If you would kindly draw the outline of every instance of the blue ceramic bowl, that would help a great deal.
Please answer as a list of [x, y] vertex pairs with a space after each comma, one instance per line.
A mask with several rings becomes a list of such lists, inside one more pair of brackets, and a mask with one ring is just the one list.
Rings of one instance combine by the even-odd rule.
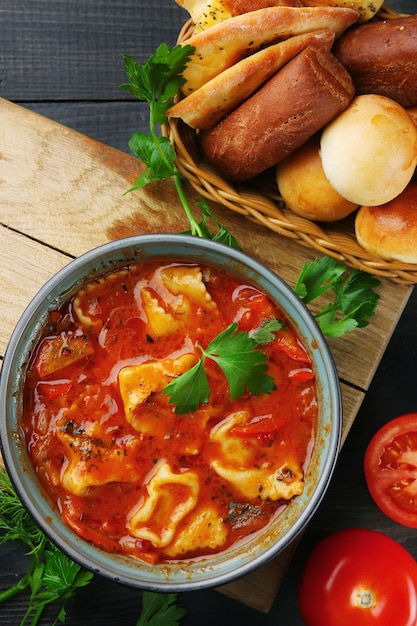
[[[326, 342], [309, 311], [291, 289], [277, 275], [249, 256], [224, 245], [191, 236], [157, 234], [132, 237], [105, 244], [87, 253], [70, 263], [49, 280], [29, 304], [18, 323], [10, 340], [2, 366], [0, 388], [1, 439], [4, 462], [21, 500], [46, 535], [72, 559], [88, 569], [115, 581], [135, 587], [157, 591], [185, 591], [225, 584], [252, 571], [271, 559], [287, 547], [308, 523], [326, 492], [338, 455], [342, 422], [341, 395], [338, 377], [332, 357]], [[245, 544], [201, 561], [168, 565], [149, 565], [127, 557], [106, 553], [77, 536], [64, 522], [42, 490], [28, 458], [24, 438], [21, 431], [22, 391], [27, 360], [50, 310], [56, 308], [88, 281], [128, 263], [152, 260], [168, 260], [179, 259], [206, 263], [230, 271], [266, 292], [287, 316], [308, 349], [317, 378], [319, 399], [319, 424], [316, 442], [308, 469], [303, 494], [295, 498], [283, 513]]]

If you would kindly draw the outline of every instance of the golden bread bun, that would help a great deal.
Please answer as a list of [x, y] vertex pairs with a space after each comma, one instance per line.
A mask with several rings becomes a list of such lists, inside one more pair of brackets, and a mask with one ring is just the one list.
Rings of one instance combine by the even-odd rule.
[[375, 206], [386, 203], [401, 193], [410, 181], [417, 165], [417, 129], [406, 110], [396, 102], [383, 96], [369, 94], [355, 97], [346, 110], [326, 126], [322, 133], [320, 146], [323, 169], [331, 185], [344, 197], [350, 201], [359, 205]]
[[417, 264], [417, 180], [413, 179], [403, 192], [394, 199], [384, 205], [371, 207], [365, 205], [359, 209], [355, 222], [355, 229], [358, 242], [366, 251], [386, 259], [406, 263]]
[[314, 221], [330, 222], [344, 218], [356, 209], [358, 205], [350, 202], [341, 196], [330, 184], [324, 173], [319, 152], [320, 136], [316, 134], [302, 146], [295, 151], [277, 165], [277, 182], [280, 193], [285, 203], [297, 214]]

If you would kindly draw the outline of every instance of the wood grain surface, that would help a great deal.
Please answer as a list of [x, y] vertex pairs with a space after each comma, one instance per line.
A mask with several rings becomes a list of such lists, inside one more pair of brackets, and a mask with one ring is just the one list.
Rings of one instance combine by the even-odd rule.
[[[125, 79], [122, 59], [125, 52], [144, 62], [162, 40], [173, 44], [187, 14], [172, 0], [149, 1], [125, 0], [20, 0], [18, 4], [0, 0], [0, 96], [4, 97], [0, 109], [0, 356], [18, 317], [34, 293], [55, 271], [90, 247], [110, 239], [155, 228], [161, 199], [169, 203], [164, 215], [164, 228], [178, 231], [185, 226], [184, 218], [166, 184], [156, 185], [151, 194], [123, 196], [124, 192], [141, 168], [138, 160], [126, 158], [128, 138], [136, 130], [147, 132], [147, 108], [133, 101], [117, 87]], [[372, 503], [364, 481], [362, 463], [365, 446], [378, 426], [401, 412], [416, 410], [417, 298], [414, 290], [402, 315], [410, 289], [386, 283], [382, 286], [383, 306], [378, 309], [376, 324], [355, 336], [331, 343], [342, 382], [345, 421], [343, 446], [334, 478], [320, 508], [293, 553], [286, 554], [283, 565], [277, 560], [253, 578], [246, 579], [226, 590], [230, 597], [213, 590], [182, 594], [180, 600], [189, 612], [181, 624], [229, 624], [231, 620], [245, 624], [302, 626], [297, 606], [296, 587], [302, 564], [314, 544], [326, 533], [348, 526], [366, 526], [388, 533], [417, 556], [415, 533], [388, 520]], [[135, 624], [140, 610], [140, 593], [96, 576], [94, 582], [67, 605], [67, 625]], [[242, 233], [249, 252], [263, 259], [292, 283], [299, 268], [291, 244], [218, 209], [225, 222]], [[27, 558], [16, 544], [0, 546], [0, 590], [6, 588], [27, 569]], [[0, 606], [0, 623], [9, 626], [19, 624], [27, 598], [23, 594]], [[414, 0], [391, 2], [400, 11], [415, 11]], [[100, 205], [100, 221], [91, 219], [91, 210]], [[55, 615], [50, 609], [41, 624], [51, 624]], [[301, 258], [310, 261], [314, 254], [303, 248]], [[29, 109], [44, 115], [48, 120], [27, 114]], [[250, 596], [256, 609], [240, 602]], [[24, 106], [24, 114], [11, 101]], [[89, 187], [88, 197], [80, 191]]]

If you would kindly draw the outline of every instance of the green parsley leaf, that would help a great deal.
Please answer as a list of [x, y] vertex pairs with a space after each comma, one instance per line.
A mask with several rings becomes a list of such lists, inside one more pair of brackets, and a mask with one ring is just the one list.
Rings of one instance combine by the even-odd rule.
[[329, 257], [324, 257], [309, 264], [305, 263], [296, 282], [295, 291], [304, 302], [308, 304], [331, 289], [334, 295], [334, 300], [324, 306], [315, 316], [315, 317], [324, 335], [332, 337], [340, 337], [356, 328], [362, 328], [369, 324], [368, 319], [374, 315], [379, 297], [378, 293], [373, 290], [381, 284], [379, 280], [373, 276], [359, 269], [352, 270], [349, 275], [346, 266]]
[[[210, 209], [204, 197], [201, 197], [200, 201], [195, 204], [200, 209], [203, 214], [203, 218], [198, 225], [201, 231], [201, 236], [205, 238], [213, 240], [236, 249], [241, 250], [241, 248], [237, 241], [227, 228], [220, 222]], [[211, 232], [207, 223], [208, 219], [212, 219], [219, 229], [214, 235]], [[192, 231], [186, 231], [186, 234], [192, 234]]]
[[265, 354], [255, 349], [257, 345], [256, 341], [245, 331], [237, 332], [238, 325], [233, 323], [211, 341], [204, 354], [206, 358], [210, 358], [218, 364], [228, 380], [231, 400], [235, 400], [244, 393], [246, 388], [254, 395], [272, 392], [275, 388], [273, 379], [266, 375], [267, 367], [267, 358]]
[[333, 258], [324, 255], [320, 260], [316, 259], [311, 264], [305, 263], [298, 277], [295, 287], [295, 291], [306, 305], [333, 287], [333, 282], [343, 275], [346, 269], [344, 265], [338, 262]]
[[48, 591], [62, 598], [68, 598], [72, 597], [77, 589], [87, 585], [93, 577], [92, 573], [81, 569], [81, 567], [70, 559], [54, 546], [50, 543], [50, 547], [45, 552], [45, 567], [43, 575], [43, 584]]
[[353, 270], [341, 287], [338, 301], [340, 309], [347, 315], [354, 315], [358, 323], [358, 327], [363, 327], [368, 325], [367, 318], [373, 316], [380, 296], [372, 290], [380, 285], [380, 281], [373, 276], [366, 273], [360, 270]]
[[136, 626], [178, 626], [181, 619], [187, 612], [187, 610], [179, 606], [177, 599], [177, 594], [164, 594], [147, 591], [142, 592], [142, 610]]
[[285, 328], [285, 324], [280, 320], [276, 318], [265, 321], [258, 329], [256, 329], [251, 335], [257, 345], [265, 345], [269, 343], [274, 340], [276, 332]]
[[175, 404], [175, 413], [182, 415], [197, 410], [198, 406], [207, 402], [210, 394], [208, 379], [204, 367], [206, 359], [210, 359], [217, 363], [225, 375], [229, 384], [230, 396], [232, 401], [241, 396], [247, 389], [254, 395], [259, 395], [263, 393], [270, 393], [276, 388], [273, 378], [267, 374], [267, 358], [264, 353], [256, 349], [258, 342], [245, 331], [237, 332], [238, 327], [237, 323], [232, 323], [209, 343], [206, 349], [199, 346], [203, 356], [195, 366], [171, 382], [164, 388], [163, 393], [170, 396], [169, 402]]
[[[130, 138], [129, 145], [132, 151], [146, 164], [146, 168], [135, 182], [133, 186], [126, 193], [139, 189], [150, 183], [168, 178], [172, 176], [175, 169], [175, 154], [171, 144], [167, 138], [159, 137], [154, 140], [138, 131]], [[159, 151], [154, 148], [159, 145]]]
[[[239, 250], [241, 249], [237, 241], [230, 232], [218, 219], [212, 212], [205, 199], [203, 196], [197, 204], [203, 214], [203, 218], [199, 225], [204, 231], [205, 237], [219, 242]], [[207, 225], [207, 219], [209, 218], [213, 220], [219, 229], [213, 236]]]
[[170, 396], [170, 402], [175, 404], [175, 412], [182, 415], [196, 411], [199, 405], [207, 403], [209, 398], [210, 392], [208, 381], [204, 368], [204, 359], [202, 359], [189, 370], [171, 382], [164, 388], [163, 393]]
[[147, 102], [151, 108], [152, 122], [158, 124], [163, 124], [167, 121], [166, 112], [172, 105], [172, 100], [178, 93], [180, 88], [185, 82], [182, 74], [195, 49], [188, 45], [183, 46], [177, 45], [170, 49], [166, 43], [160, 43], [153, 56], [142, 66], [128, 55], [124, 56], [125, 71], [131, 83], [119, 85], [121, 89], [125, 89], [139, 100]]

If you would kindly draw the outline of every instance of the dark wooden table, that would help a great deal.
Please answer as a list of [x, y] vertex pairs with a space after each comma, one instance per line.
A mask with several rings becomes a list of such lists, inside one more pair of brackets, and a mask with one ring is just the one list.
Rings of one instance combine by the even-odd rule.
[[[134, 130], [147, 130], [147, 108], [132, 100], [117, 86], [124, 81], [123, 56], [126, 52], [143, 63], [162, 40], [172, 45], [187, 14], [172, 0], [147, 1], [142, 0], [20, 0], [16, 3], [0, 0], [0, 96], [128, 153], [127, 142]], [[380, 425], [399, 414], [417, 410], [417, 295], [414, 291], [379, 367], [373, 382], [341, 453], [336, 472], [324, 501], [304, 535], [269, 614], [260, 613], [213, 590], [182, 594], [179, 599], [189, 611], [183, 625], [229, 624], [231, 619], [242, 625], [268, 625], [297, 626], [303, 624], [297, 609], [296, 588], [301, 567], [314, 544], [323, 536], [340, 528], [360, 526], [379, 530], [398, 540], [417, 558], [417, 541], [415, 532], [392, 522], [377, 509], [367, 491], [363, 475], [362, 461], [367, 442]], [[141, 597], [139, 592], [96, 577], [93, 583], [67, 604], [67, 625], [134, 625], [140, 612]], [[7, 588], [25, 571], [27, 559], [20, 548], [12, 543], [0, 548], [0, 590]], [[25, 598], [18, 597], [0, 607], [0, 622], [3, 626], [20, 624]], [[401, 11], [415, 11], [414, 0], [398, 1], [390, 4]], [[41, 624], [52, 623], [52, 613], [47, 613]]]

